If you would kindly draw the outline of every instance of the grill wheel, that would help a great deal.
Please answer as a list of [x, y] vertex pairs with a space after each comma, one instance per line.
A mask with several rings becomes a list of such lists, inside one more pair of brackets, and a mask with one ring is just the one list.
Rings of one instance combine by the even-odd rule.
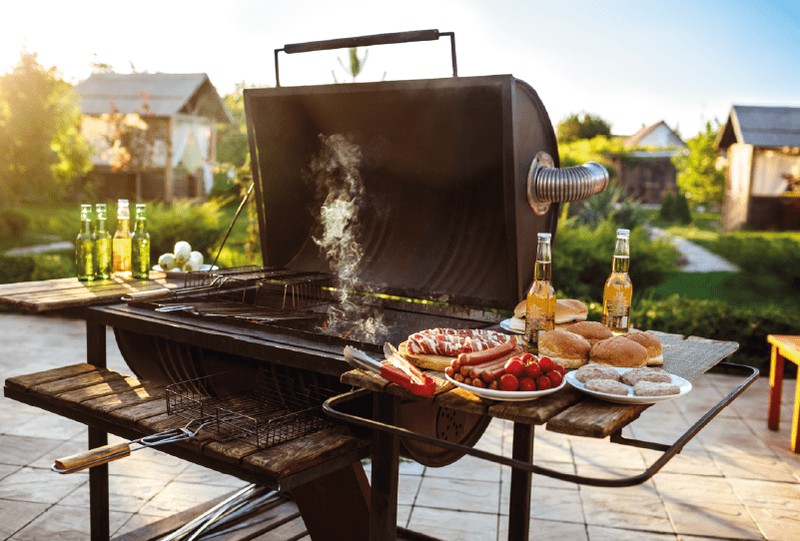
[[[471, 447], [477, 443], [491, 420], [489, 416], [457, 411], [428, 402], [414, 400], [401, 403], [397, 413], [398, 425], [409, 430], [428, 436], [462, 444]], [[401, 452], [406, 456], [428, 467], [441, 467], [451, 464], [461, 458], [464, 453], [406, 438], [401, 438]]]

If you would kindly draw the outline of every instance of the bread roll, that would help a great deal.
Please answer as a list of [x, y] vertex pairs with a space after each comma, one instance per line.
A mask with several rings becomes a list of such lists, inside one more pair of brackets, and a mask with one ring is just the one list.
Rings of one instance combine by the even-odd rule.
[[620, 336], [622, 336], [643, 346], [647, 351], [647, 366], [661, 366], [664, 362], [661, 342], [655, 334], [645, 331], [631, 331]]
[[591, 348], [590, 357], [591, 361], [604, 364], [621, 367], [636, 367], [645, 366], [647, 362], [647, 349], [639, 344], [622, 336], [615, 336], [598, 342]]
[[[581, 321], [586, 319], [588, 315], [588, 307], [582, 301], [575, 299], [557, 299], [556, 303], [555, 318], [555, 324], [559, 325], [566, 324], [577, 321]], [[514, 309], [514, 318], [524, 320], [526, 313], [526, 300], [522, 299]]]
[[591, 345], [586, 339], [579, 335], [574, 333], [557, 329], [549, 331], [540, 334], [538, 346], [540, 356], [546, 356], [555, 362], [562, 365], [566, 369], [575, 369], [587, 363], [589, 351], [591, 349]]
[[593, 345], [599, 341], [613, 336], [612, 332], [604, 325], [602, 323], [594, 321], [581, 321], [565, 326], [563, 330], [576, 333], [584, 337]]

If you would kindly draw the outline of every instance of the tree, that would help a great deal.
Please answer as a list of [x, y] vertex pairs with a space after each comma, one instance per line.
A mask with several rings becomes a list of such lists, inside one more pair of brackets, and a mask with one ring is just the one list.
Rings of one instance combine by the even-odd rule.
[[[358, 57], [358, 51], [356, 47], [352, 47], [348, 49], [348, 65], [346, 66], [338, 56], [337, 59], [341, 67], [351, 79], [354, 83], [356, 79], [361, 73], [366, 63], [368, 55], [368, 50], [366, 50], [363, 57]], [[334, 71], [332, 71], [332, 75], [336, 83], [340, 83]]]
[[687, 141], [688, 152], [674, 156], [672, 161], [677, 171], [677, 183], [680, 189], [692, 205], [714, 205], [722, 202], [725, 178], [724, 172], [717, 168], [717, 154], [715, 143], [718, 127], [713, 129], [711, 123], [707, 122], [704, 130], [694, 137]]
[[560, 143], [567, 143], [581, 139], [591, 139], [599, 135], [610, 137], [611, 133], [611, 128], [610, 124], [598, 116], [586, 113], [570, 115], [557, 124], [557, 138]]
[[17, 206], [24, 200], [37, 201], [57, 199], [74, 188], [74, 181], [91, 170], [91, 146], [80, 134], [80, 114], [77, 97], [71, 85], [61, 79], [54, 67], [47, 69], [38, 63], [36, 54], [22, 51], [17, 67], [0, 76], [0, 205]]

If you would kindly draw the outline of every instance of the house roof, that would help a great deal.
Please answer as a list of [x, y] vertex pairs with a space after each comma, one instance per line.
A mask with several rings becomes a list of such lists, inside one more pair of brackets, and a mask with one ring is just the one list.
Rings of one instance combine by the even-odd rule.
[[95, 73], [77, 85], [75, 90], [81, 97], [80, 109], [83, 114], [98, 115], [110, 113], [113, 106], [122, 113], [140, 112], [145, 101], [154, 116], [169, 117], [178, 114], [194, 115], [207, 117], [217, 122], [230, 122], [231, 118], [222, 100], [205, 73], [186, 74], [144, 73], [125, 74], [110, 73]]
[[800, 147], [800, 107], [762, 106], [755, 106], [733, 105], [726, 123], [718, 133], [716, 144], [718, 149], [726, 149], [735, 143], [749, 144], [761, 148]]
[[685, 147], [685, 144], [678, 134], [662, 120], [649, 126], [644, 126], [632, 136], [627, 137], [624, 141], [624, 146], [627, 148], [643, 147], [672, 148]]

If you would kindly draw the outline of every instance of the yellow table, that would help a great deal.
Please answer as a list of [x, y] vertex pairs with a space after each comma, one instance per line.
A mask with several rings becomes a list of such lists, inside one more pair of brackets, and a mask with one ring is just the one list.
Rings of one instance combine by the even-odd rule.
[[792, 451], [800, 454], [800, 336], [784, 335], [768, 335], [767, 340], [772, 346], [771, 355], [768, 427], [773, 430], [779, 429], [782, 386], [784, 371], [784, 361], [788, 360], [798, 365], [798, 380], [796, 385], [790, 443]]

